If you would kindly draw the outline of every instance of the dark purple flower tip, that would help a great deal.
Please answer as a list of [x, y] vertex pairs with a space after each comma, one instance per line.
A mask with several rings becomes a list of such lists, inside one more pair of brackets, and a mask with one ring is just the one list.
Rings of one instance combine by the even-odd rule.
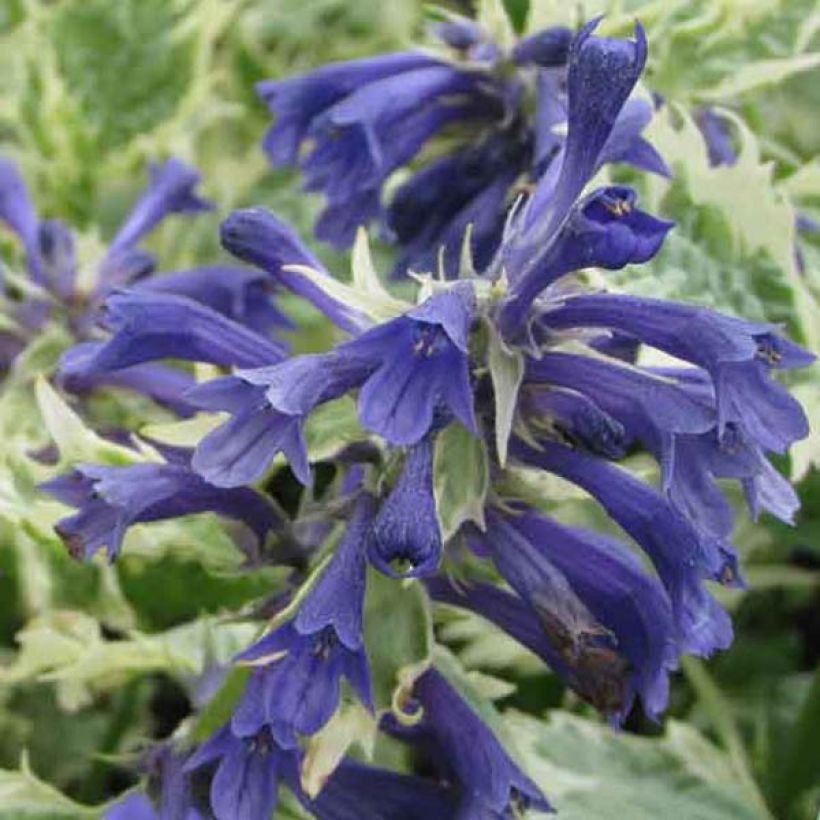
[[41, 485], [41, 489], [67, 505], [79, 508], [77, 513], [60, 521], [55, 528], [73, 557], [89, 560], [100, 548], [106, 547], [109, 559], [113, 560], [118, 556], [126, 531], [134, 524], [162, 520], [200, 512], [214, 512], [245, 523], [262, 543], [270, 531], [281, 523], [275, 509], [261, 496], [249, 489], [220, 490], [208, 484], [185, 465], [152, 463], [118, 467], [108, 467], [97, 465], [81, 465], [71, 473]]
[[547, 238], [553, 235], [586, 184], [605, 160], [602, 154], [622, 109], [639, 78], [645, 64], [647, 53], [646, 36], [640, 24], [636, 24], [636, 41], [599, 38], [591, 35], [599, 20], [594, 20], [584, 26], [571, 45], [568, 64], [568, 132], [560, 166], [556, 172], [545, 174], [537, 186], [525, 215], [525, 228], [539, 223], [538, 236]]
[[294, 750], [284, 750], [277, 746], [268, 729], [264, 728], [252, 736], [240, 737], [233, 734], [227, 725], [216, 733], [194, 753], [185, 766], [187, 773], [203, 767], [215, 767], [210, 788], [210, 805], [216, 820], [261, 820], [273, 817], [277, 803], [278, 780], [283, 779], [290, 783], [298, 783], [299, 754]]
[[376, 516], [370, 533], [369, 558], [375, 567], [385, 574], [394, 577], [416, 577], [429, 574], [436, 569], [441, 559], [442, 541], [433, 486], [433, 468], [434, 446], [432, 437], [428, 437], [410, 449], [398, 481]]
[[196, 195], [194, 190], [200, 181], [199, 173], [179, 160], [172, 158], [161, 165], [152, 163], [149, 167], [149, 186], [137, 202], [112, 242], [110, 248], [112, 252], [134, 245], [169, 215], [177, 213], [192, 213], [213, 209], [212, 204]]
[[487, 814], [469, 814], [457, 816], [493, 816], [492, 811], [502, 818], [514, 806], [522, 809], [531, 808], [543, 811], [553, 810], [539, 789], [512, 760], [490, 729], [465, 701], [457, 693], [437, 669], [431, 668], [418, 679], [414, 686], [414, 693], [424, 708], [425, 720], [440, 747], [458, 782], [461, 794], [461, 805]]
[[139, 285], [134, 289], [160, 293], [169, 293], [188, 298], [207, 306], [226, 317], [261, 334], [266, 335], [279, 328], [293, 328], [292, 322], [275, 307], [271, 297], [272, 281], [262, 272], [224, 266], [208, 266], [200, 268], [173, 272], [152, 277]]
[[[145, 362], [166, 359], [207, 362], [223, 366], [251, 367], [280, 361], [284, 354], [283, 345], [267, 338], [229, 319], [206, 306], [186, 297], [173, 294], [134, 290], [113, 294], [106, 300], [104, 320], [114, 335], [97, 349], [93, 359], [83, 358], [84, 374], [117, 370]], [[62, 363], [61, 372], [66, 376], [73, 375], [78, 362], [68, 358]]]
[[277, 744], [283, 748], [296, 749], [298, 745], [297, 735], [310, 736], [319, 731], [333, 715], [339, 705], [342, 677], [346, 678], [362, 702], [372, 709], [372, 694], [367, 657], [363, 648], [351, 650], [341, 643], [333, 627], [329, 626], [315, 633], [302, 634], [289, 622], [265, 636], [238, 657], [238, 661], [252, 665], [254, 670], [245, 692], [232, 717], [230, 730], [239, 737], [253, 736], [265, 727], [269, 727]]
[[50, 220], [39, 223], [37, 238], [41, 268], [46, 285], [55, 293], [64, 299], [72, 297], [77, 272], [74, 236], [67, 226], [57, 220]]
[[570, 47], [574, 36], [572, 31], [565, 27], [552, 27], [538, 32], [519, 41], [513, 50], [512, 55], [515, 62], [520, 65], [534, 64], [544, 68], [554, 68], [563, 66], [567, 63]]
[[587, 267], [599, 267], [609, 270], [617, 270], [628, 264], [644, 263], [654, 257], [674, 223], [656, 218], [636, 208], [637, 194], [630, 187], [612, 186], [594, 191], [575, 205], [554, 240], [540, 254], [537, 247], [524, 244], [518, 254], [510, 259], [509, 275], [514, 280], [510, 293], [501, 308], [498, 321], [508, 336], [520, 328], [526, 314], [536, 297], [550, 284], [565, 274]]
[[300, 607], [294, 622], [297, 632], [303, 635], [310, 635], [331, 627], [343, 645], [354, 652], [362, 648], [363, 642], [362, 618], [366, 579], [366, 556], [367, 536], [375, 511], [375, 501], [369, 494], [363, 493], [358, 500], [345, 534], [327, 568]]
[[453, 14], [445, 21], [434, 23], [430, 28], [431, 32], [439, 39], [450, 47], [460, 51], [466, 51], [479, 44], [487, 38], [487, 33], [484, 28], [473, 20], [462, 16]]
[[291, 227], [263, 208], [249, 208], [233, 212], [221, 225], [221, 240], [224, 247], [238, 258], [263, 269], [272, 276], [274, 281], [310, 302], [340, 328], [351, 333], [356, 333], [370, 324], [366, 317], [329, 295], [321, 288], [304, 277], [286, 268], [290, 265], [303, 265], [322, 273], [326, 273], [322, 264], [301, 242]]

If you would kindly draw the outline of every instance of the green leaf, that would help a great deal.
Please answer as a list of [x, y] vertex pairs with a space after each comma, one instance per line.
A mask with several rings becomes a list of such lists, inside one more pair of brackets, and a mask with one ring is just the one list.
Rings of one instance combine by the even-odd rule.
[[0, 770], [0, 804], [3, 818], [10, 820], [29, 818], [29, 820], [59, 820], [64, 817], [70, 820], [77, 820], [101, 818], [106, 807], [91, 807], [82, 805], [70, 799], [51, 786], [38, 779], [29, 766], [27, 756], [23, 753], [19, 771]]
[[376, 710], [390, 709], [398, 692], [408, 687], [430, 662], [433, 643], [432, 624], [429, 601], [420, 583], [413, 580], [401, 581], [389, 578], [370, 568], [368, 575], [364, 622], [365, 641], [370, 662]]
[[750, 802], [758, 806], [762, 816], [767, 816], [768, 810], [755, 781], [749, 757], [738, 727], [735, 722], [728, 701], [707, 670], [705, 664], [699, 659], [685, 656], [682, 660], [682, 668], [711, 722], [715, 732], [725, 748], [731, 765], [735, 772], [737, 782], [743, 785]]
[[513, 425], [518, 394], [524, 372], [524, 357], [520, 351], [509, 349], [502, 340], [492, 324], [488, 322], [487, 326], [489, 334], [488, 349], [488, 360], [494, 393], [496, 446], [500, 466], [504, 466], [506, 462], [507, 448]]
[[524, 30], [529, 16], [530, 6], [530, 0], [502, 0], [512, 27], [517, 34], [521, 34]]
[[312, 413], [305, 424], [305, 435], [310, 461], [318, 461], [331, 459], [350, 444], [367, 439], [368, 435], [359, 422], [355, 400], [348, 396], [323, 404]]
[[777, 84], [799, 73], [810, 71], [820, 66], [820, 53], [803, 54], [785, 58], [764, 60], [744, 65], [711, 89], [699, 91], [698, 97], [703, 100], [712, 102], [731, 99], [766, 86]]
[[302, 276], [312, 284], [320, 288], [333, 299], [340, 303], [356, 310], [378, 323], [390, 320], [410, 309], [412, 306], [389, 295], [385, 296], [368, 289], [343, 283], [326, 273], [301, 265], [287, 265], [284, 269], [289, 272]]
[[59, 450], [62, 464], [68, 465], [80, 462], [102, 463], [117, 465], [128, 465], [142, 460], [136, 452], [103, 439], [87, 428], [79, 417], [41, 375], [37, 380], [35, 390], [38, 404], [44, 424]]
[[367, 231], [364, 227], [359, 227], [351, 253], [351, 262], [352, 284], [359, 291], [386, 305], [393, 303], [396, 310], [400, 313], [406, 310], [406, 305], [395, 299], [384, 287], [372, 259]]
[[776, 749], [772, 763], [769, 795], [778, 817], [789, 818], [797, 817], [795, 810], [804, 792], [818, 786], [818, 773], [820, 769], [820, 701], [820, 666], [817, 667], [811, 685], [798, 715], [788, 735], [784, 747]]
[[146, 635], [134, 632], [125, 640], [106, 640], [98, 623], [89, 616], [77, 611], [59, 611], [46, 614], [33, 620], [17, 635], [21, 650], [14, 663], [0, 674], [0, 681], [9, 684], [20, 684], [31, 680], [57, 682], [62, 703], [66, 708], [75, 709], [89, 701], [93, 690], [109, 690], [121, 686], [123, 681], [133, 676], [164, 672], [181, 678], [202, 673], [208, 662], [226, 662], [247, 645], [256, 633], [255, 626], [248, 624], [217, 624], [204, 619], [154, 635]]
[[521, 748], [527, 770], [565, 820], [609, 820], [618, 816], [635, 820], [656, 820], [660, 817], [706, 820], [763, 820], [769, 816], [749, 801], [725, 755], [691, 727], [675, 721], [668, 721], [664, 738], [652, 739], [615, 732], [607, 726], [562, 712], [552, 712], [547, 721], [516, 713], [505, 715], [506, 724]]
[[235, 666], [228, 673], [219, 689], [200, 713], [191, 732], [191, 739], [197, 743], [202, 743], [227, 723], [244, 691], [252, 671], [249, 667]]
[[106, 0], [77, 0], [60, 4], [51, 24], [50, 41], [56, 47], [60, 69], [69, 89], [78, 99], [89, 124], [105, 135], [104, 147], [115, 147], [156, 127], [171, 115], [191, 84], [194, 67], [193, 44], [174, 8], [176, 4], [162, 0], [145, 0], [111, 3]]
[[436, 443], [434, 469], [434, 485], [438, 515], [443, 537], [445, 541], [454, 535], [462, 524], [470, 521], [484, 529], [484, 505], [490, 482], [488, 456], [484, 438], [475, 436], [460, 423], [452, 423], [438, 437]]
[[326, 725], [316, 734], [310, 738], [301, 768], [301, 786], [312, 800], [317, 796], [333, 772], [352, 746], [358, 745], [368, 759], [372, 759], [378, 728], [378, 724], [372, 715], [357, 701], [351, 701], [343, 704]]

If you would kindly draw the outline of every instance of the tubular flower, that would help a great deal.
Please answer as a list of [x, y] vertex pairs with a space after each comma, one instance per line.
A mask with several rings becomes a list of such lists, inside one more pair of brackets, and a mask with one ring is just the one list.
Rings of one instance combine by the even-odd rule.
[[[307, 190], [324, 192], [328, 203], [316, 226], [317, 236], [341, 248], [350, 244], [358, 225], [376, 220], [402, 250], [396, 270], [430, 270], [441, 253], [446, 272], [455, 274], [464, 232], [471, 225], [473, 250], [479, 268], [487, 265], [500, 241], [506, 212], [516, 193], [561, 164], [561, 155], [569, 149], [560, 133], [578, 114], [570, 101], [596, 90], [597, 77], [607, 71], [624, 77], [627, 96], [643, 66], [645, 47], [640, 31], [638, 46], [590, 37], [594, 23], [575, 38], [567, 28], [550, 28], [518, 41], [508, 51], [499, 47], [479, 24], [455, 17], [432, 28], [439, 52], [405, 52], [331, 65], [304, 76], [261, 82], [256, 89], [276, 118], [263, 143], [272, 165], [300, 165]], [[599, 162], [626, 162], [664, 175], [669, 173], [662, 159], [640, 134], [652, 116], [652, 105], [636, 98], [622, 109], [624, 99], [601, 94], [592, 104], [600, 112], [604, 98], [616, 119]], [[443, 132], [456, 134], [451, 152], [423, 165], [387, 199], [382, 192], [390, 175], [413, 160], [430, 141]]]
[[364, 705], [372, 706], [371, 687], [362, 634], [362, 612], [365, 588], [365, 538], [373, 513], [373, 500], [365, 494], [359, 500], [348, 528], [330, 564], [299, 609], [295, 619], [265, 636], [237, 659], [253, 667], [253, 674], [243, 697], [233, 714], [230, 730], [239, 737], [254, 735], [264, 727], [268, 727], [276, 743], [283, 748], [297, 748], [297, 735], [311, 735], [322, 729], [339, 705], [341, 677], [346, 678]]
[[483, 721], [436, 668], [431, 668], [415, 682], [414, 695], [424, 710], [424, 723], [420, 729], [427, 732], [441, 751], [440, 759], [445, 760], [457, 784], [460, 799], [457, 817], [473, 817], [504, 818], [512, 807], [518, 810], [531, 808], [550, 812], [551, 807], [535, 784], [524, 774]]
[[79, 512], [58, 522], [56, 529], [74, 557], [88, 560], [101, 548], [106, 547], [109, 560], [113, 561], [118, 555], [127, 530], [134, 524], [168, 519], [199, 512], [214, 512], [245, 523], [263, 544], [268, 533], [280, 522], [276, 511], [265, 498], [248, 488], [221, 491], [206, 482], [186, 465], [169, 463], [163, 464], [147, 463], [121, 467], [109, 467], [98, 465], [78, 465], [72, 473], [47, 482], [41, 488], [59, 501], [77, 508]]

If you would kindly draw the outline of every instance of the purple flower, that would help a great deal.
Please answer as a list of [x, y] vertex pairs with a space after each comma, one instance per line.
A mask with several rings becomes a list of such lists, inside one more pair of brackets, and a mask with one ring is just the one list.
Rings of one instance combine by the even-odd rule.
[[87, 342], [76, 345], [65, 353], [61, 362], [60, 385], [69, 392], [79, 395], [87, 394], [102, 386], [132, 390], [147, 396], [181, 416], [190, 416], [196, 409], [185, 395], [195, 387], [196, 381], [192, 374], [177, 368], [155, 363], [143, 363], [113, 371], [100, 371], [91, 366], [102, 344]]
[[365, 84], [406, 72], [435, 65], [436, 61], [421, 54], [401, 53], [330, 65], [309, 74], [280, 81], [266, 81], [258, 84], [257, 92], [277, 117], [276, 123], [267, 133], [264, 144], [265, 149], [274, 164], [296, 164], [300, 146], [307, 135], [314, 118]]
[[[728, 422], [723, 434], [718, 436], [715, 400], [705, 372], [696, 368], [672, 370], [659, 373], [624, 367], [593, 357], [550, 352], [528, 365], [528, 386], [549, 385], [548, 391], [536, 390], [535, 397], [529, 399], [531, 424], [550, 424], [569, 440], [583, 443], [589, 450], [617, 458], [617, 451], [603, 449], [609, 442], [609, 428], [600, 423], [589, 433], [574, 429], [588, 421], [590, 402], [606, 418], [615, 420], [623, 432], [622, 444], [638, 440], [654, 455], [663, 469], [663, 486], [668, 498], [680, 512], [704, 529], [722, 538], [730, 534], [734, 525], [732, 509], [714, 479], [731, 478], [742, 481], [755, 515], [760, 505], [789, 523], [799, 503], [790, 487], [769, 464], [759, 446], [747, 437], [736, 422]], [[583, 397], [586, 414], [576, 413], [567, 420], [567, 405], [574, 409]], [[555, 387], [579, 392], [574, 394], [556, 393]]]
[[195, 170], [177, 159], [171, 158], [161, 165], [153, 164], [149, 165], [149, 186], [137, 202], [125, 222], [120, 228], [110, 246], [110, 254], [134, 245], [168, 216], [175, 213], [193, 213], [212, 209], [213, 205], [195, 194], [194, 190], [200, 182], [200, 176]]
[[705, 579], [736, 585], [739, 581], [736, 556], [730, 545], [718, 538], [700, 531], [657, 492], [625, 471], [593, 457], [555, 444], [543, 442], [538, 450], [520, 442], [513, 442], [511, 452], [522, 461], [552, 472], [580, 486], [592, 495], [612, 518], [642, 547], [654, 564], [671, 600], [676, 626], [676, 636], [683, 651], [706, 656], [729, 645], [732, 638], [731, 624], [727, 615], [702, 585]]
[[535, 298], [553, 282], [568, 273], [587, 267], [601, 267], [613, 271], [630, 264], [647, 262], [656, 254], [673, 223], [650, 216], [635, 207], [637, 196], [633, 190], [623, 187], [610, 187], [597, 190], [580, 201], [572, 209], [556, 235], [540, 253], [531, 242], [523, 242], [520, 251], [510, 257], [509, 264], [514, 277], [510, 292], [498, 317], [499, 326], [508, 334], [518, 331]]
[[435, 571], [441, 559], [442, 543], [433, 486], [434, 439], [431, 435], [409, 449], [402, 471], [395, 486], [382, 505], [375, 519], [370, 535], [369, 557], [371, 562], [382, 572], [393, 577], [413, 577], [426, 575]]
[[438, 412], [449, 411], [470, 430], [476, 431], [469, 367], [469, 334], [473, 312], [472, 287], [465, 286], [437, 294], [403, 316], [365, 333], [349, 345], [360, 355], [371, 355], [380, 365], [363, 385], [359, 397], [359, 413], [363, 424], [395, 445], [411, 445], [420, 441], [430, 429]]
[[628, 714], [635, 694], [640, 694], [646, 713], [654, 718], [665, 708], [668, 697], [668, 672], [676, 667], [678, 654], [670, 601], [659, 583], [645, 574], [637, 560], [623, 544], [594, 532], [563, 526], [530, 510], [517, 509], [511, 516], [489, 513], [487, 532], [480, 537], [502, 575], [528, 604], [568, 672], [568, 683], [603, 713], [623, 721]]
[[221, 225], [221, 238], [223, 246], [240, 259], [263, 269], [279, 284], [311, 303], [340, 328], [350, 333], [357, 333], [371, 324], [365, 316], [330, 296], [318, 286], [286, 269], [290, 265], [303, 265], [330, 276], [316, 257], [305, 247], [292, 229], [270, 212], [262, 208], [249, 208], [233, 212]]
[[629, 334], [658, 349], [703, 368], [711, 375], [717, 404], [719, 434], [722, 436], [729, 422], [738, 422], [748, 436], [765, 450], [784, 452], [790, 444], [808, 435], [808, 423], [800, 406], [785, 389], [770, 378], [771, 370], [804, 367], [814, 360], [814, 356], [779, 335], [774, 326], [735, 319], [700, 307], [629, 296], [596, 294], [571, 297], [542, 316], [543, 325], [550, 329], [583, 327], [608, 328]]
[[34, 279], [40, 283], [44, 283], [44, 273], [40, 259], [39, 234], [39, 221], [27, 189], [25, 182], [15, 164], [0, 156], [0, 219], [20, 238], [26, 253], [27, 261]]
[[[550, 28], [520, 41], [507, 53], [491, 41], [486, 31], [470, 20], [454, 17], [431, 28], [433, 34], [457, 52], [449, 62], [419, 53], [401, 53], [328, 66], [305, 76], [259, 84], [258, 91], [278, 117], [263, 144], [273, 165], [301, 165], [307, 190], [323, 191], [328, 203], [316, 226], [317, 236], [337, 246], [349, 245], [358, 226], [376, 220], [383, 224], [402, 249], [395, 271], [427, 269], [440, 258], [448, 275], [456, 275], [464, 230], [472, 224], [473, 254], [480, 269], [487, 264], [501, 241], [505, 215], [518, 181], [536, 181], [548, 165], [559, 166], [562, 141], [551, 128], [570, 118], [569, 164], [577, 169], [587, 160], [579, 154], [578, 138], [592, 128], [596, 162], [623, 161], [661, 173], [669, 173], [664, 163], [641, 136], [652, 109], [636, 103], [614, 128], [620, 111], [643, 66], [646, 51], [640, 32], [638, 45], [591, 37], [592, 23], [573, 40], [568, 28]], [[395, 170], [410, 163], [447, 126], [464, 125], [455, 150], [425, 165], [384, 202], [384, 183]], [[584, 186], [575, 179], [576, 188], [564, 207], [569, 207]], [[569, 73], [568, 92], [563, 89], [562, 76]], [[552, 191], [542, 190], [538, 201], [548, 199]], [[585, 173], [587, 180], [595, 170], [590, 166]]]
[[522, 65], [529, 64], [537, 65], [543, 68], [556, 68], [564, 66], [567, 62], [569, 55], [569, 51], [573, 38], [573, 33], [570, 29], [563, 27], [553, 27], [538, 32], [519, 41], [514, 48], [512, 54], [515, 62]]
[[332, 560], [300, 607], [295, 619], [262, 638], [238, 658], [254, 666], [254, 671], [245, 693], [232, 718], [232, 731], [238, 736], [254, 735], [264, 726], [269, 727], [277, 744], [284, 748], [296, 748], [296, 734], [311, 735], [319, 731], [334, 713], [339, 703], [341, 677], [347, 679], [362, 702], [372, 709], [371, 686], [362, 633], [362, 615], [366, 578], [365, 539], [373, 514], [373, 499], [363, 494], [359, 499], [347, 530]]
[[482, 719], [454, 689], [437, 669], [431, 668], [418, 679], [414, 686], [414, 694], [424, 709], [424, 728], [429, 731], [438, 743], [459, 787], [460, 800], [458, 817], [504, 817], [512, 806], [522, 809], [531, 808], [550, 812], [551, 807], [535, 784], [520, 770]]
[[198, 446], [193, 459], [193, 467], [210, 481], [220, 486], [237, 486], [255, 481], [265, 473], [277, 452], [283, 452], [299, 480], [306, 485], [312, 480], [303, 433], [304, 419], [317, 405], [338, 397], [359, 384], [376, 364], [340, 348], [330, 353], [294, 357], [277, 366], [236, 372], [235, 376], [206, 383], [190, 393], [189, 398], [202, 409], [229, 411], [231, 419], [207, 435]]
[[219, 266], [210, 266], [156, 275], [138, 284], [134, 289], [138, 292], [142, 291], [173, 294], [191, 299], [256, 332], [266, 336], [278, 329], [289, 329], [293, 326], [290, 320], [276, 308], [271, 298], [273, 282], [265, 274], [245, 269]]
[[696, 117], [697, 124], [705, 140], [709, 156], [710, 165], [715, 166], [725, 165], [729, 166], [734, 165], [737, 160], [737, 153], [733, 144], [724, 119], [710, 107], [704, 106], [698, 110]]
[[284, 353], [283, 345], [257, 333], [192, 299], [172, 293], [152, 292], [148, 290], [132, 290], [112, 295], [106, 300], [105, 324], [113, 333], [110, 339], [94, 348], [84, 348], [82, 355], [68, 353], [61, 362], [61, 373], [64, 378], [116, 371], [146, 362], [168, 359], [207, 362], [223, 366], [252, 367], [282, 360]]
[[79, 465], [72, 473], [42, 484], [43, 490], [65, 504], [78, 508], [77, 513], [60, 521], [55, 528], [74, 557], [88, 560], [101, 548], [106, 547], [109, 559], [114, 560], [118, 556], [126, 531], [134, 524], [174, 518], [188, 514], [210, 511], [238, 520], [247, 525], [262, 544], [269, 532], [279, 524], [279, 518], [273, 507], [261, 496], [252, 490], [244, 488], [220, 490], [208, 484], [183, 464], [137, 464], [123, 467], [110, 467], [98, 465]]
[[273, 816], [277, 803], [277, 791], [280, 778], [290, 783], [298, 783], [298, 752], [294, 750], [282, 750], [274, 741], [268, 729], [263, 729], [251, 736], [235, 736], [227, 725], [217, 732], [194, 753], [184, 767], [189, 773], [204, 767], [214, 768], [210, 789], [210, 805], [216, 820], [261, 820]]
[[271, 367], [237, 371], [233, 378], [199, 388], [190, 397], [203, 408], [229, 411], [233, 417], [202, 440], [194, 457], [194, 468], [214, 483], [227, 487], [254, 481], [263, 475], [277, 451], [284, 452], [299, 479], [307, 485], [311, 479], [302, 432], [303, 419], [317, 406], [360, 386], [359, 415], [363, 424], [393, 445], [411, 445], [420, 441], [437, 422], [451, 413], [470, 429], [476, 431], [469, 372], [468, 337], [472, 319], [472, 292], [470, 287], [439, 293], [404, 315], [370, 329], [328, 353], [298, 356]]
[[242, 737], [253, 735], [263, 727], [268, 726], [277, 744], [288, 749], [297, 748], [297, 734], [312, 735], [319, 731], [333, 715], [339, 703], [342, 677], [346, 678], [362, 702], [369, 706], [372, 700], [366, 656], [363, 649], [351, 650], [342, 643], [331, 625], [315, 633], [302, 634], [294, 624], [288, 623], [263, 638], [240, 656], [239, 660], [254, 664], [255, 668], [241, 701], [234, 711], [231, 723], [232, 733]]
[[644, 31], [640, 25], [636, 25], [636, 42], [595, 37], [591, 34], [599, 21], [594, 21], [585, 25], [573, 42], [570, 49], [567, 79], [568, 121], [567, 137], [556, 173], [546, 174], [539, 183], [528, 206], [526, 224], [530, 227], [536, 220], [542, 222], [539, 235], [551, 237], [602, 162], [601, 154], [607, 144], [623, 107], [639, 78], [646, 61], [647, 47]]
[[277, 116], [277, 121], [265, 138], [264, 147], [274, 165], [296, 163], [303, 142], [312, 146], [300, 159], [308, 190], [323, 190], [329, 203], [317, 229], [321, 238], [341, 247], [350, 243], [357, 226], [381, 215], [380, 189], [391, 172], [413, 158], [429, 138], [453, 121], [497, 116], [497, 92], [492, 83], [485, 81], [480, 73], [460, 70], [446, 61], [414, 53], [401, 53], [328, 66], [305, 76], [259, 84], [258, 92]]
[[146, 795], [136, 792], [130, 794], [110, 807], [104, 815], [104, 820], [158, 820], [158, 815], [151, 802]]

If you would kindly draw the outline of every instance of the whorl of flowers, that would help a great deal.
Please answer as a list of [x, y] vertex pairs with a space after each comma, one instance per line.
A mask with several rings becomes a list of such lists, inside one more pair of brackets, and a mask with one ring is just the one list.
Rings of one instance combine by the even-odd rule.
[[[640, 26], [631, 41], [595, 37], [593, 22], [574, 36], [548, 31], [502, 55], [477, 28], [463, 25], [440, 32], [461, 59], [401, 54], [334, 67], [262, 87], [279, 117], [265, 145], [276, 162], [301, 162], [310, 187], [324, 189], [330, 204], [320, 226], [325, 235], [346, 243], [352, 227], [380, 213], [380, 190], [387, 172], [409, 160], [431, 134], [452, 121], [487, 127], [476, 143], [420, 171], [396, 195], [385, 216], [414, 254], [422, 237], [426, 259], [459, 237], [459, 279], [420, 275], [416, 303], [404, 303], [384, 290], [359, 239], [351, 288], [333, 280], [287, 226], [261, 208], [234, 212], [222, 226], [224, 247], [324, 313], [346, 337], [326, 352], [292, 356], [257, 323], [158, 287], [127, 289], [106, 298], [107, 335], [67, 354], [63, 377], [95, 381], [161, 359], [208, 362], [229, 371], [185, 394], [192, 407], [224, 414], [193, 450], [168, 452], [166, 462], [107, 468], [84, 465], [46, 488], [78, 511], [58, 527], [73, 553], [86, 557], [103, 547], [115, 558], [129, 525], [208, 509], [244, 521], [263, 544], [269, 531], [295, 538], [300, 520], [283, 521], [255, 486], [281, 458], [306, 486], [314, 476], [306, 426], [317, 408], [353, 394], [366, 440], [339, 452], [335, 464], [342, 479], [298, 546], [314, 572], [279, 608], [274, 623], [235, 663], [248, 671], [247, 685], [226, 723], [179, 764], [163, 785], [187, 807], [224, 820], [270, 818], [281, 781], [318, 818], [501, 818], [550, 804], [454, 683], [444, 654], [405, 682], [392, 710], [379, 712], [381, 729], [427, 755], [428, 777], [402, 776], [345, 758], [316, 795], [304, 792], [299, 774], [306, 739], [322, 730], [346, 698], [374, 709], [370, 656], [363, 624], [366, 591], [376, 572], [418, 586], [434, 601], [476, 612], [534, 652], [580, 696], [613, 722], [623, 722], [637, 700], [652, 718], [666, 708], [670, 673], [685, 652], [705, 657], [731, 644], [732, 626], [710, 586], [743, 584], [731, 542], [732, 511], [717, 480], [739, 480], [753, 515], [763, 510], [789, 522], [798, 506], [794, 491], [767, 460], [808, 433], [802, 408], [777, 381], [777, 371], [805, 366], [813, 358], [774, 328], [687, 305], [588, 290], [576, 272], [588, 267], [615, 269], [652, 259], [672, 225], [640, 210], [634, 191], [620, 186], [586, 189], [602, 163], [617, 157], [660, 168], [638, 130], [621, 133], [647, 53]], [[480, 514], [445, 534], [435, 488], [437, 443], [456, 427], [489, 453], [491, 487]], [[554, 474], [587, 492], [647, 560], [615, 536], [567, 526], [535, 507], [509, 476], [541, 471]], [[533, 121], [520, 123], [521, 75], [501, 69], [508, 63], [535, 68], [540, 89], [565, 71], [566, 138], [556, 145], [541, 103]], [[461, 226], [473, 225], [473, 240], [504, 214], [499, 204], [520, 174], [541, 172], [529, 198], [509, 215], [502, 236], [475, 257], [461, 247]], [[656, 459], [661, 474], [655, 487], [617, 463], [639, 447]], [[620, 357], [623, 339], [667, 353], [676, 363], [652, 368]], [[450, 188], [465, 198], [405, 234], [407, 207], [424, 212]], [[483, 175], [468, 192], [461, 163], [472, 154]], [[341, 517], [346, 527], [334, 550], [322, 552], [326, 536]], [[196, 802], [204, 782], [208, 809]], [[299, 154], [306, 136], [314, 150]]]
[[[568, 115], [568, 63], [573, 32], [563, 27], [546, 29], [502, 49], [482, 26], [470, 20], [455, 17], [432, 28], [440, 47], [433, 51], [404, 52], [330, 65], [304, 76], [261, 82], [256, 90], [277, 118], [263, 141], [266, 152], [274, 167], [299, 165], [306, 190], [323, 192], [328, 202], [316, 225], [316, 236], [338, 247], [350, 246], [358, 226], [375, 221], [401, 249], [395, 272], [430, 270], [441, 261], [448, 275], [456, 275], [464, 230], [470, 225], [475, 262], [480, 271], [489, 263], [501, 239], [506, 212], [517, 194], [562, 165]], [[623, 162], [666, 176], [669, 172], [663, 160], [640, 134], [652, 117], [652, 103], [636, 98], [613, 107], [614, 119], [596, 163]], [[413, 174], [388, 193], [384, 190], [392, 174], [412, 162]], [[444, 148], [433, 152], [433, 160], [425, 150], [437, 136], [445, 136]], [[573, 77], [577, 95], [588, 79], [576, 71]]]

